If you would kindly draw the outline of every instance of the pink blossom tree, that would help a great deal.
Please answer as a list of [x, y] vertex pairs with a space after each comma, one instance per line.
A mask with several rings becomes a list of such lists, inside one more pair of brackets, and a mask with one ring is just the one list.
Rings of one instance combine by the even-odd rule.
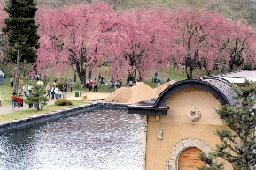
[[235, 70], [240, 69], [245, 65], [253, 67], [256, 65], [255, 61], [256, 61], [255, 45], [256, 37], [256, 33], [253, 29], [252, 27], [248, 26], [245, 25], [240, 22], [236, 22], [232, 21], [231, 24], [230, 29], [231, 27], [229, 34], [226, 34], [229, 36], [227, 40], [228, 44], [225, 50], [228, 55], [229, 63], [228, 61], [229, 66], [229, 70], [231, 71]]
[[219, 49], [222, 45], [225, 38], [226, 28], [222, 25], [226, 25], [226, 19], [223, 17], [212, 12], [198, 10], [194, 11], [186, 8], [185, 12], [177, 14], [176, 28], [179, 32], [179, 36], [176, 41], [172, 42], [172, 48], [176, 49], [174, 50], [172, 55], [179, 66], [180, 65], [184, 65], [187, 76], [188, 79], [192, 79], [194, 70], [200, 68], [204, 68], [208, 75], [213, 68], [215, 62], [218, 58]]
[[104, 62], [110, 66], [110, 75], [118, 79], [122, 78], [128, 75], [134, 80], [137, 76], [141, 81], [153, 70], [164, 68], [172, 61], [176, 65], [185, 67], [188, 78], [192, 78], [194, 69], [205, 69], [208, 75], [213, 70], [215, 66], [219, 67], [223, 66], [232, 68], [231, 64], [236, 65], [241, 61], [247, 65], [255, 61], [255, 32], [249, 27], [233, 21], [228, 20], [214, 12], [187, 9], [173, 13], [163, 8], [133, 9], [118, 11], [114, 11], [107, 5], [103, 3], [95, 3], [90, 4], [59, 8], [44, 8], [39, 10], [37, 14], [37, 21], [40, 26], [39, 32], [41, 37], [40, 40], [41, 47], [38, 51], [38, 60], [37, 64], [38, 68], [50, 66], [55, 66], [59, 72], [64, 69], [63, 65], [71, 65], [80, 78], [81, 82], [85, 82], [86, 78], [91, 76], [91, 73], [101, 66]]
[[163, 9], [155, 8], [150, 9], [132, 9], [124, 11], [118, 11], [117, 16], [112, 22], [115, 23], [110, 33], [104, 34], [110, 42], [108, 45], [108, 49], [105, 54], [110, 57], [110, 63], [112, 71], [111, 70], [112, 75], [118, 79], [127, 75], [134, 80], [137, 76], [139, 80], [143, 80], [147, 76], [150, 71], [158, 69], [162, 67], [166, 67], [167, 65], [168, 50], [166, 47], [166, 43], [168, 43], [166, 37], [172, 38], [174, 33], [171, 29], [171, 27], [168, 27], [167, 20], [172, 18], [171, 14]]
[[186, 9], [185, 12], [177, 13], [177, 18], [175, 26], [179, 33], [178, 38], [174, 41], [171, 42], [171, 49], [175, 49], [172, 54], [173, 60], [179, 65], [184, 65], [188, 79], [192, 79], [193, 75], [193, 71], [196, 69], [205, 69], [207, 74], [209, 75], [216, 65], [216, 67], [221, 67], [225, 65], [226, 69], [228, 64], [231, 69], [236, 65], [241, 66], [245, 60], [248, 62], [254, 60], [253, 50], [252, 45], [255, 40], [255, 32], [249, 27], [234, 21], [225, 18], [216, 13], [207, 11], [199, 10], [194, 10]]
[[101, 37], [103, 26], [101, 26], [104, 21], [102, 21], [112, 15], [112, 10], [108, 5], [101, 3], [94, 3], [92, 4], [87, 4], [56, 9], [44, 9], [38, 12], [38, 20], [37, 20], [40, 25], [40, 30], [39, 30], [41, 38], [40, 41], [41, 47], [38, 51], [38, 67], [42, 68], [50, 65], [52, 66], [56, 66], [59, 71], [63, 70], [63, 65], [67, 64], [72, 66], [74, 70], [78, 75], [82, 83], [85, 83], [88, 71], [92, 72], [92, 69], [99, 67], [104, 61], [104, 50], [101, 45], [105, 41]]

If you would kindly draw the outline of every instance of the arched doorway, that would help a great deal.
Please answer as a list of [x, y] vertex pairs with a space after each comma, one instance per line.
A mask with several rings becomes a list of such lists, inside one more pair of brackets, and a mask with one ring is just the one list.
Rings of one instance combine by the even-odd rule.
[[[186, 160], [186, 158], [189, 160], [196, 158], [196, 160], [202, 161], [198, 158], [197, 154], [198, 155], [202, 152], [206, 153], [207, 154], [212, 151], [209, 145], [208, 145], [204, 142], [198, 139], [190, 138], [186, 138], [182, 140], [175, 145], [170, 152], [169, 159], [168, 157], [167, 164], [167, 170], [192, 170], [196, 169], [197, 170], [197, 168], [189, 168], [181, 167], [184, 165], [179, 166], [182, 161], [182, 160]], [[199, 167], [203, 165], [202, 162], [198, 163]], [[185, 163], [184, 166], [186, 165]]]
[[197, 170], [198, 168], [203, 166], [206, 165], [206, 164], [199, 159], [199, 155], [203, 152], [201, 150], [195, 147], [191, 147], [183, 151], [180, 155], [178, 161], [178, 170]]

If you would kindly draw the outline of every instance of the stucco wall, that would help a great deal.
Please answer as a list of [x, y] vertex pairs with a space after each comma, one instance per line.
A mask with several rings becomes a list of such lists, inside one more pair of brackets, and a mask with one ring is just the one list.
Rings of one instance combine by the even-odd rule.
[[[147, 142], [146, 163], [146, 170], [165, 170], [167, 169], [166, 165], [172, 149], [174, 149], [175, 145], [184, 139], [191, 138], [200, 140], [214, 150], [216, 144], [220, 141], [214, 133], [217, 129], [226, 128], [222, 123], [222, 122], [215, 110], [217, 108], [220, 106], [220, 102], [211, 94], [207, 92], [200, 89], [192, 88], [188, 88], [179, 91], [174, 94], [168, 99], [167, 104], [169, 108], [167, 115], [160, 116], [160, 120], [157, 121], [155, 116], [148, 116]], [[195, 108], [200, 111], [201, 116], [198, 122], [192, 122], [188, 117], [190, 110]], [[163, 129], [163, 139], [158, 139], [160, 129]], [[226, 167], [227, 170], [231, 169], [230, 167]]]

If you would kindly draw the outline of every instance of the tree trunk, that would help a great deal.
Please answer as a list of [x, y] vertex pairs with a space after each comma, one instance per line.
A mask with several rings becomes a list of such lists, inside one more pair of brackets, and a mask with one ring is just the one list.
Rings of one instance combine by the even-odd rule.
[[142, 82], [143, 80], [142, 74], [140, 70], [138, 68], [139, 77], [139, 81]]
[[91, 81], [92, 75], [92, 71], [90, 70], [89, 69], [88, 77]]
[[79, 78], [81, 82], [81, 85], [83, 85], [83, 87], [86, 87], [86, 71], [82, 70], [83, 71], [77, 72]]
[[81, 82], [81, 85], [83, 85], [83, 87], [86, 87], [86, 75], [87, 77], [86, 72], [87, 74], [86, 69], [86, 65], [84, 69], [83, 67], [83, 64], [82, 64], [78, 61], [79, 62], [75, 62], [74, 65], [74, 70], [77, 74]]
[[133, 78], [133, 82], [136, 82], [137, 72], [137, 70], [135, 69]]
[[190, 66], [185, 66], [186, 73], [187, 77], [187, 79], [193, 79], [193, 75], [192, 77], [193, 71], [194, 69]]
[[17, 68], [15, 77], [15, 81], [13, 82], [15, 82], [14, 87], [14, 91], [15, 91], [17, 96], [19, 96], [19, 83], [20, 69], [20, 53], [18, 49], [17, 63]]

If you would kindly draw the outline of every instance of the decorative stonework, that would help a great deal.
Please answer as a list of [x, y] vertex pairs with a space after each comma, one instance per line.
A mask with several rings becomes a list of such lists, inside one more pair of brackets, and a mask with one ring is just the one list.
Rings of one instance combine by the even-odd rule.
[[193, 122], [195, 122], [199, 121], [200, 117], [201, 119], [201, 114], [199, 110], [196, 108], [194, 108], [190, 110], [188, 114], [188, 119]]
[[157, 129], [157, 138], [158, 140], [162, 140], [163, 139], [163, 135], [164, 133], [163, 129]]
[[185, 138], [176, 144], [171, 151], [170, 154], [169, 159], [168, 157], [166, 168], [167, 166], [167, 170], [178, 170], [178, 160], [181, 153], [185, 150], [192, 147], [195, 147], [199, 149], [203, 152], [207, 154], [212, 151], [211, 147], [204, 142], [198, 139], [192, 138]]

